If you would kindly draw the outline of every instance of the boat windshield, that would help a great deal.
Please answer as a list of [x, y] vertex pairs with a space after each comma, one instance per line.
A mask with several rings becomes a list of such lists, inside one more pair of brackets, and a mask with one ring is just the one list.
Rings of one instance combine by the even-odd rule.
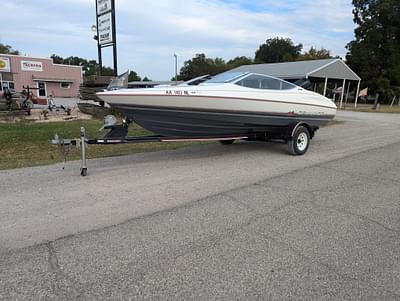
[[240, 77], [248, 73], [244, 72], [226, 72], [217, 75], [210, 79], [205, 82], [206, 83], [227, 83], [239, 78]]
[[261, 89], [274, 90], [288, 90], [296, 88], [297, 86], [293, 84], [278, 78], [273, 77], [259, 74], [250, 74], [234, 83], [237, 85], [249, 88]]

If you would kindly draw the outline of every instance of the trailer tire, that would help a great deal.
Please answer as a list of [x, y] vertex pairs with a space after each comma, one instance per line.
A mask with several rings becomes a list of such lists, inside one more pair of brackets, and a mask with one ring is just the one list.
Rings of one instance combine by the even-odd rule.
[[300, 126], [296, 128], [292, 137], [288, 142], [288, 152], [292, 155], [302, 155], [306, 153], [310, 143], [311, 138], [310, 137], [310, 133], [308, 129], [304, 126]]
[[235, 140], [233, 139], [229, 140], [220, 140], [219, 142], [224, 145], [229, 145], [233, 144]]

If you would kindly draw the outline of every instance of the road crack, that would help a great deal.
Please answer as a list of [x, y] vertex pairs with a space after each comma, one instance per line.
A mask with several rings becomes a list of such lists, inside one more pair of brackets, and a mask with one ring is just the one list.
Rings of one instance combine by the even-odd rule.
[[52, 242], [47, 242], [45, 245], [48, 251], [48, 258], [49, 270], [51, 274], [51, 281], [50, 285], [53, 294], [58, 297], [65, 297], [66, 300], [71, 298], [76, 300], [81, 298], [83, 294], [82, 285], [76, 281], [65, 274], [60, 266], [57, 254]]
[[367, 216], [360, 214], [355, 213], [351, 211], [344, 209], [337, 208], [333, 206], [322, 206], [316, 203], [315, 204], [315, 205], [320, 207], [321, 208], [328, 208], [335, 211], [339, 213], [345, 214], [357, 217], [365, 221], [380, 227], [388, 231], [396, 233], [400, 233], [400, 230], [392, 228], [382, 223]]
[[51, 242], [50, 242], [46, 244], [46, 246], [48, 250], [48, 257], [49, 269], [51, 273], [51, 289], [53, 294], [57, 296], [59, 295], [60, 289], [58, 282], [59, 284], [59, 279], [60, 269], [57, 256], [53, 246]]

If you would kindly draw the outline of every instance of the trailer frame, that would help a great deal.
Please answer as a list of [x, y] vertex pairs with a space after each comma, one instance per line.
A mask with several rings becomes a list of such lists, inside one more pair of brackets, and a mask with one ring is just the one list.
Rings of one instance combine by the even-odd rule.
[[81, 176], [86, 176], [88, 171], [87, 162], [87, 154], [86, 149], [87, 145], [105, 145], [126, 144], [137, 143], [160, 142], [192, 142], [219, 141], [225, 144], [230, 144], [236, 140], [259, 141], [281, 141], [288, 144], [288, 150], [291, 155], [302, 155], [307, 151], [308, 145], [304, 152], [296, 152], [294, 146], [295, 142], [293, 138], [296, 136], [296, 132], [299, 128], [303, 128], [308, 134], [308, 139], [311, 140], [319, 127], [310, 127], [306, 122], [298, 122], [292, 124], [283, 131], [280, 128], [273, 131], [248, 133], [244, 135], [230, 135], [215, 137], [211, 136], [199, 137], [178, 137], [157, 135], [137, 136], [128, 136], [128, 128], [131, 122], [130, 120], [124, 120], [120, 125], [106, 125], [102, 128], [111, 130], [102, 138], [98, 139], [88, 139], [86, 136], [86, 131], [84, 127], [80, 127], [80, 138], [72, 139], [60, 139], [57, 134], [51, 142], [54, 145], [58, 145], [64, 156], [64, 161], [66, 161], [66, 157], [68, 153], [68, 149], [71, 145], [81, 149], [81, 165], [80, 172]]
[[62, 149], [71, 146], [75, 146], [81, 150], [81, 165], [80, 172], [81, 176], [86, 176], [88, 171], [87, 162], [87, 154], [86, 149], [87, 145], [104, 145], [127, 144], [138, 143], [161, 142], [193, 142], [216, 141], [239, 140], [248, 139], [250, 135], [238, 135], [218, 137], [170, 137], [158, 135], [139, 136], [125, 137], [119, 138], [115, 137], [107, 138], [107, 137], [99, 139], [88, 139], [86, 136], [86, 131], [84, 127], [80, 127], [80, 138], [72, 139], [60, 139], [57, 134], [51, 142], [54, 145], [58, 145]]

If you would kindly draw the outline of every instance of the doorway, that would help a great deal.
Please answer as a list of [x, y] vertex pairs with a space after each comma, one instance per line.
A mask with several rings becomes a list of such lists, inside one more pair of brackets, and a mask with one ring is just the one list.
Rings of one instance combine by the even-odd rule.
[[44, 82], [39, 82], [37, 83], [38, 89], [38, 96], [41, 97], [46, 97], [47, 95], [46, 87], [46, 83]]

